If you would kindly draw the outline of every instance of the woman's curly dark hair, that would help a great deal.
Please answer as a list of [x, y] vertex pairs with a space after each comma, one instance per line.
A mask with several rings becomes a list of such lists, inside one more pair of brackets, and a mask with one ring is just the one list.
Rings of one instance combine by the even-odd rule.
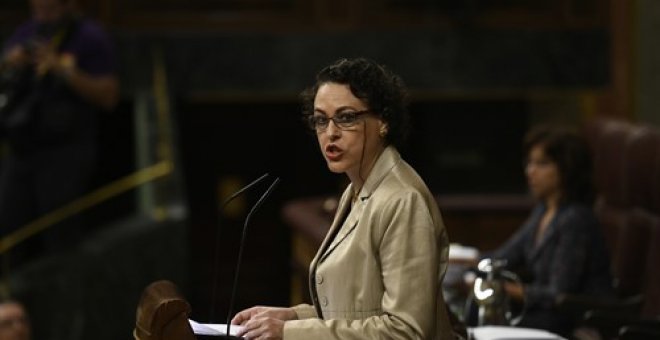
[[544, 124], [535, 127], [528, 132], [525, 138], [524, 145], [525, 154], [528, 155], [534, 147], [540, 146], [544, 152], [557, 166], [559, 173], [562, 196], [561, 203], [577, 202], [590, 205], [594, 202], [593, 165], [590, 151], [586, 142], [580, 135], [566, 127]]
[[407, 136], [410, 123], [408, 108], [408, 94], [403, 81], [399, 76], [393, 73], [386, 67], [366, 58], [357, 58], [353, 59], [341, 59], [322, 69], [317, 75], [315, 84], [301, 93], [303, 119], [314, 113], [314, 102], [316, 94], [320, 86], [326, 83], [335, 83], [348, 85], [353, 95], [363, 101], [373, 113], [379, 116], [388, 126], [388, 132], [385, 138], [387, 143], [393, 145], [398, 148], [402, 146]]

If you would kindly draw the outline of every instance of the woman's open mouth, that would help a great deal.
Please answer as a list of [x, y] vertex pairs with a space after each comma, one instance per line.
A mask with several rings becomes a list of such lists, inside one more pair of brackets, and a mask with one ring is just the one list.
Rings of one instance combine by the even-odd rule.
[[332, 161], [336, 161], [340, 160], [343, 153], [343, 150], [336, 145], [334, 144], [330, 144], [325, 147], [325, 155], [328, 160]]

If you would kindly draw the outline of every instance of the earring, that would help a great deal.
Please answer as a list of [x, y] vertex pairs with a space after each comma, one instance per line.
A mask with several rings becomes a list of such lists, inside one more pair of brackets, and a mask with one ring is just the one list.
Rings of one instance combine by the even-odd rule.
[[387, 127], [386, 126], [382, 126], [379, 132], [380, 136], [384, 138], [387, 135], [388, 131]]

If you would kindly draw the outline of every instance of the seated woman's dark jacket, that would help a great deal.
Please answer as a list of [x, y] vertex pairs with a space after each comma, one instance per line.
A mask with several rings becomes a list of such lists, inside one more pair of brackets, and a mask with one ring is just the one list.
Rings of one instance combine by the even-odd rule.
[[554, 306], [557, 295], [562, 293], [596, 295], [612, 294], [612, 282], [609, 257], [599, 224], [591, 208], [581, 204], [574, 203], [562, 205], [548, 226], [541, 240], [535, 245], [535, 239], [538, 226], [546, 207], [541, 204], [537, 205], [526, 222], [505, 244], [495, 251], [484, 256], [493, 258], [506, 259], [508, 268], [518, 271], [523, 279], [526, 305], [527, 310], [542, 309], [550, 309]]

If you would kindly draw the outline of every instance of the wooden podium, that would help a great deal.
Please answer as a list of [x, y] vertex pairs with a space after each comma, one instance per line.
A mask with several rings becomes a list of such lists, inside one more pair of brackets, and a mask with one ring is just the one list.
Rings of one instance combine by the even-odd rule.
[[135, 340], [197, 340], [188, 321], [191, 310], [190, 304], [182, 297], [177, 288], [172, 282], [165, 280], [161, 280], [152, 283], [145, 288], [138, 304], [136, 315], [136, 324], [133, 334]]

